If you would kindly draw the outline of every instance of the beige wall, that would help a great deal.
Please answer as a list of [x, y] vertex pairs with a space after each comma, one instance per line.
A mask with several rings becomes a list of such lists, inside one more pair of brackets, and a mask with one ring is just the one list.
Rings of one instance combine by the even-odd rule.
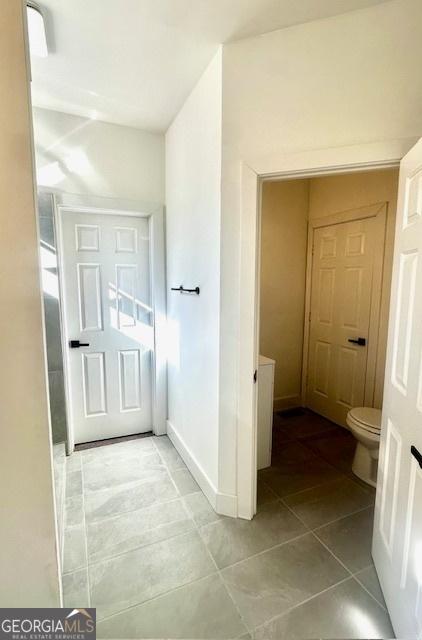
[[303, 341], [308, 204], [309, 196], [309, 180], [293, 180], [288, 181], [265, 182], [263, 186], [261, 232], [261, 279], [260, 302], [260, 353], [276, 360], [274, 394], [276, 409], [300, 405]]
[[23, 4], [17, 0], [2, 0], [0, 16], [0, 127], [0, 284], [2, 307], [0, 318], [0, 431], [1, 435], [0, 458], [1, 481], [0, 486], [0, 603], [2, 607], [60, 607], [58, 565], [56, 546], [50, 436], [46, 379], [46, 369], [38, 259], [38, 240], [34, 196], [34, 176], [28, 76], [24, 47]]
[[302, 361], [306, 257], [307, 219], [321, 218], [343, 211], [387, 201], [387, 223], [379, 340], [375, 387], [375, 406], [381, 407], [384, 377], [389, 301], [398, 181], [398, 169], [322, 177], [306, 180], [271, 182], [264, 183], [263, 190], [261, 232], [261, 289], [260, 312], [260, 353], [276, 360], [275, 394], [275, 407], [280, 408], [298, 404], [300, 400]]
[[397, 197], [398, 179], [398, 169], [392, 169], [317, 178], [310, 181], [309, 215], [311, 219], [324, 217], [339, 212], [387, 201], [387, 222], [382, 293], [380, 319], [379, 343], [376, 370], [374, 404], [381, 409], [383, 391], [390, 291]]

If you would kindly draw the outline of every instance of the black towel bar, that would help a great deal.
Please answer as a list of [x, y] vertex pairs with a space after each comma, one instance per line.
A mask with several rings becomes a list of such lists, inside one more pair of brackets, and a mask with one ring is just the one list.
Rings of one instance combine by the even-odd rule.
[[193, 293], [197, 295], [201, 294], [200, 293], [200, 287], [198, 286], [192, 289], [188, 288], [184, 288], [183, 285], [178, 286], [180, 287], [172, 287], [171, 290], [174, 291], [178, 291], [181, 293]]

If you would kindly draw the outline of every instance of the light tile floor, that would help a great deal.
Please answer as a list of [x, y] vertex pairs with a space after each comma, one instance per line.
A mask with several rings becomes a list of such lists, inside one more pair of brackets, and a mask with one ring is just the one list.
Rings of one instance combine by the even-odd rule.
[[153, 437], [87, 450], [74, 454], [67, 464], [63, 590], [66, 607], [97, 607], [98, 638], [240, 638], [301, 640], [307, 638], [394, 638], [393, 632], [375, 573], [370, 552], [374, 491], [359, 481], [350, 473], [355, 441], [350, 434], [309, 411], [305, 415], [286, 419], [275, 416], [272, 466], [258, 473], [258, 515], [250, 522], [216, 515], [167, 437]]

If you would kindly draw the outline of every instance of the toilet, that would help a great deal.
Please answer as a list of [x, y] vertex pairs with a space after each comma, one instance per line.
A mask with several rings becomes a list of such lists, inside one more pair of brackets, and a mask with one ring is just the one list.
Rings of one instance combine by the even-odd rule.
[[346, 422], [357, 441], [357, 445], [352, 467], [353, 473], [362, 480], [376, 488], [378, 459], [380, 438], [381, 422], [381, 410], [368, 407], [356, 407], [349, 411], [347, 417]]

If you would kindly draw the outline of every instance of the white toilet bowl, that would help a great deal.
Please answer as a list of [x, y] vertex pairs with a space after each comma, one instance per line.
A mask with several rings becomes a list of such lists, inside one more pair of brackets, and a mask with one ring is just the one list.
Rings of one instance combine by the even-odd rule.
[[357, 441], [357, 445], [352, 468], [355, 475], [365, 482], [375, 487], [376, 485], [380, 437], [381, 423], [381, 410], [367, 407], [359, 407], [349, 410], [346, 421], [352, 433]]

